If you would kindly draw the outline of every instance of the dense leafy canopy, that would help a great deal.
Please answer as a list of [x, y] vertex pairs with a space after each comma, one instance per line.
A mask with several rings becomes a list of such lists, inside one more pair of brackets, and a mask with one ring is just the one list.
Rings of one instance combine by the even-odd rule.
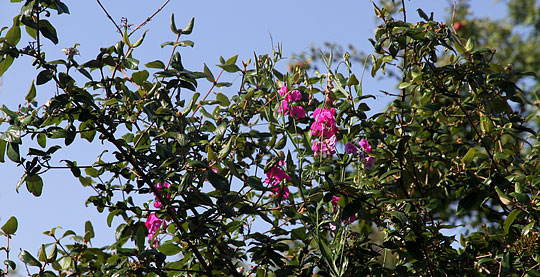
[[[59, 15], [70, 11], [60, 0], [33, 0], [22, 3], [21, 13], [0, 34], [0, 76], [21, 56], [33, 57], [37, 75], [26, 97], [27, 103], [12, 111], [3, 105], [0, 123], [7, 125], [0, 138], [0, 163], [9, 160], [25, 168], [18, 185], [37, 197], [47, 188], [41, 176], [64, 165], [82, 185], [92, 187], [96, 193], [86, 201], [107, 216], [109, 227], [115, 218], [122, 222], [115, 228], [116, 243], [98, 248], [90, 244], [95, 234], [90, 220], [86, 223], [84, 234], [54, 229], [44, 232], [51, 238], [36, 254], [23, 250], [18, 256], [30, 273], [47, 276], [88, 275], [102, 276], [145, 275], [155, 276], [232, 275], [280, 276], [317, 274], [324, 276], [405, 275], [445, 276], [504, 275], [540, 276], [538, 251], [540, 146], [537, 137], [537, 78], [527, 70], [537, 71], [537, 60], [519, 55], [515, 64], [510, 66], [516, 47], [496, 52], [492, 47], [502, 45], [491, 39], [512, 29], [491, 30], [484, 21], [470, 21], [465, 4], [456, 7], [453, 25], [436, 22], [422, 10], [417, 11], [422, 21], [411, 23], [406, 20], [406, 7], [384, 1], [373, 8], [381, 23], [371, 41], [374, 49], [367, 72], [374, 76], [399, 76], [395, 99], [386, 110], [368, 117], [366, 99], [375, 97], [362, 92], [362, 72], [352, 72], [351, 62], [358, 59], [346, 53], [341, 57], [323, 53], [319, 57], [325, 70], [311, 70], [309, 65], [297, 64], [287, 73], [277, 71], [276, 64], [282, 61], [280, 49], [239, 62], [238, 57], [220, 58], [219, 75], [204, 64], [202, 73], [182, 66], [181, 47], [194, 47], [194, 42], [183, 39], [194, 31], [194, 19], [179, 30], [172, 14], [170, 27], [175, 40], [161, 44], [171, 50], [170, 60], [136, 59], [137, 49], [144, 41], [146, 32], [135, 39], [124, 25], [119, 27], [123, 38], [114, 45], [101, 48], [93, 60], [77, 61], [77, 47], [65, 49], [66, 59], [49, 61], [39, 45], [58, 42], [62, 34], [45, 18], [55, 9]], [[534, 34], [540, 28], [534, 20], [538, 10], [533, 1], [513, 1], [510, 10], [516, 24], [528, 24]], [[83, 166], [75, 155], [68, 158], [57, 155], [59, 149], [68, 149], [81, 140], [101, 151], [95, 163]], [[17, 230], [17, 219], [11, 216], [0, 228], [7, 241], [4, 275], [17, 267], [10, 257], [9, 240]], [[538, 37], [530, 34], [531, 40], [511, 40], [506, 47], [518, 45], [538, 57]], [[40, 85], [53, 83], [58, 92], [43, 105], [35, 101]], [[219, 81], [223, 73], [239, 76], [239, 84]], [[36, 42], [21, 46], [20, 40], [25, 30]], [[462, 225], [466, 228], [457, 247], [454, 234]], [[29, 148], [27, 153], [20, 153], [27, 142], [36, 141], [39, 148]], [[214, 92], [219, 87], [231, 87], [232, 95]], [[202, 81], [211, 88], [203, 95], [197, 90]], [[523, 11], [517, 3], [537, 9]]]

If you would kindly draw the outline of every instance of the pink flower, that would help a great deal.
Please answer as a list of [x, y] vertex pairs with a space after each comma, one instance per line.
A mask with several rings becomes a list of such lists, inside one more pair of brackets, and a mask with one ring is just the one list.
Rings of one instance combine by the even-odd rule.
[[284, 185], [283, 190], [281, 193], [281, 188], [278, 186], [277, 186], [272, 189], [272, 190], [275, 194], [278, 199], [287, 199], [290, 193], [290, 192], [287, 186], [285, 186]]
[[161, 227], [166, 228], [166, 222], [165, 222], [157, 217], [154, 213], [151, 213], [147, 219], [146, 218], [145, 226], [147, 227], [148, 231], [148, 239], [151, 240], [156, 234], [156, 233]]
[[377, 159], [373, 156], [369, 156], [367, 157], [366, 157], [364, 161], [365, 161], [365, 165], [364, 166], [365, 170], [369, 171], [373, 169], [374, 169], [376, 160]]
[[347, 142], [345, 146], [345, 152], [348, 154], [356, 154], [358, 150], [355, 145], [349, 142]]
[[318, 107], [314, 112], [313, 116], [315, 121], [311, 126], [311, 134], [317, 136], [322, 134], [323, 138], [329, 138], [337, 133], [337, 128], [335, 124], [336, 121], [335, 116], [336, 113], [334, 108], [329, 109], [327, 108], [322, 109]]
[[[170, 184], [166, 182], [162, 183], [159, 183], [155, 185], [155, 188], [160, 192], [161, 192], [163, 187], [168, 188], [170, 187]], [[154, 203], [154, 207], [156, 208], [160, 208], [162, 205], [162, 204], [158, 199], [156, 196]], [[167, 194], [165, 197], [168, 199], [170, 199], [170, 194]]]
[[335, 211], [337, 211], [338, 202], [340, 197], [339, 196], [335, 196], [335, 194], [332, 198], [331, 203], [332, 201], [333, 206]]
[[289, 192], [288, 187], [284, 185], [282, 193], [280, 193], [281, 189], [280, 183], [284, 180], [291, 180], [291, 178], [287, 175], [285, 171], [278, 167], [284, 165], [283, 161], [280, 161], [275, 165], [267, 172], [266, 173], [267, 179], [266, 177], [265, 183], [269, 184], [269, 185], [274, 193], [277, 194], [278, 199], [288, 198]]
[[284, 113], [286, 115], [289, 109], [289, 102], [287, 100], [283, 100], [281, 104], [279, 110], [278, 108], [278, 113]]
[[313, 141], [312, 148], [315, 157], [319, 155], [319, 153], [322, 153], [327, 155], [330, 156], [336, 153], [335, 148], [336, 140], [337, 140], [335, 135], [334, 135], [328, 139], [322, 139], [322, 141]]
[[297, 120], [305, 117], [306, 115], [306, 113], [303, 107], [301, 106], [294, 106], [291, 110], [290, 114]]
[[290, 100], [293, 101], [298, 101], [302, 99], [302, 97], [301, 92], [297, 90], [293, 90], [289, 95], [290, 96]]
[[359, 144], [363, 149], [365, 152], [370, 153], [372, 152], [372, 148], [369, 143], [366, 139], [362, 139], [359, 143]]
[[284, 86], [282, 86], [278, 92], [281, 97], [282, 95], [282, 97], [288, 93], [288, 88], [285, 84]]

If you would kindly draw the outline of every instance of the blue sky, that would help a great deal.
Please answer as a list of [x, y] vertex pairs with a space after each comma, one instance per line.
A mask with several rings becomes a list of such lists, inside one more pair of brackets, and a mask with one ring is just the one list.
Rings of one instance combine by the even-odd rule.
[[[193, 34], [185, 38], [195, 41], [195, 48], [180, 48], [185, 68], [201, 71], [205, 62], [215, 73], [219, 56], [230, 57], [239, 54], [239, 60], [246, 61], [253, 56], [254, 51], [259, 54], [272, 53], [271, 36], [274, 43], [282, 43], [285, 57], [308, 50], [310, 45], [322, 46], [325, 41], [346, 45], [350, 44], [367, 53], [371, 53], [371, 45], [368, 41], [379, 22], [374, 17], [372, 2], [366, 0], [306, 1], [178, 1], [172, 0], [157, 16], [132, 37], [136, 39], [149, 28], [144, 44], [133, 53], [143, 64], [158, 59], [166, 60], [170, 54], [170, 47], [162, 49], [159, 45], [163, 42], [174, 40], [176, 36], [169, 30], [169, 17], [174, 11], [178, 27], [183, 27], [192, 16], [196, 19]], [[83, 187], [66, 171], [55, 171], [44, 176], [44, 189], [41, 198], [35, 198], [22, 187], [18, 195], [14, 188], [24, 170], [10, 163], [0, 164], [0, 226], [13, 214], [19, 218], [19, 230], [11, 245], [14, 258], [22, 247], [35, 254], [42, 243], [50, 242], [41, 232], [57, 226], [83, 233], [85, 220], [91, 219], [97, 232], [94, 247], [109, 243], [114, 239], [114, 232], [106, 226], [106, 214], [100, 214], [92, 207], [85, 207], [84, 202], [93, 191]], [[90, 59], [99, 53], [99, 48], [114, 45], [121, 37], [95, 1], [65, 1], [71, 11], [71, 15], [51, 16], [51, 21], [57, 29], [60, 42], [56, 46], [48, 41], [42, 42], [49, 60], [66, 57], [60, 50], [78, 44], [81, 55], [76, 58], [80, 63]], [[15, 109], [24, 99], [31, 82], [39, 73], [32, 68], [28, 59], [19, 59], [3, 77], [3, 84], [0, 91], [0, 104]], [[119, 0], [102, 0], [103, 4], [118, 24], [123, 16], [128, 19], [128, 23], [136, 25], [143, 21], [162, 5], [165, 1]], [[434, 11], [436, 20], [443, 20], [450, 1], [442, 0], [414, 0], [406, 2], [409, 22], [418, 19], [415, 11], [419, 6], [427, 13]], [[378, 93], [379, 89], [391, 90], [393, 84], [373, 79], [367, 73], [364, 80], [364, 92], [377, 95], [378, 99], [370, 104], [373, 110], [381, 110], [390, 99]], [[480, 16], [501, 16], [505, 6], [490, 0], [474, 1], [473, 11]], [[0, 6], [0, 26], [11, 26], [13, 16], [17, 15], [22, 3], [10, 3], [5, 0]], [[79, 157], [91, 164], [97, 155], [82, 145], [76, 146], [63, 154]], [[41, 104], [54, 93], [54, 87], [38, 86], [38, 100]], [[30, 40], [28, 36], [22, 36], [21, 45]], [[359, 65], [352, 68], [359, 74], [363, 68]], [[6, 244], [0, 238], [0, 247]], [[6, 128], [5, 124], [0, 126], [0, 131]]]

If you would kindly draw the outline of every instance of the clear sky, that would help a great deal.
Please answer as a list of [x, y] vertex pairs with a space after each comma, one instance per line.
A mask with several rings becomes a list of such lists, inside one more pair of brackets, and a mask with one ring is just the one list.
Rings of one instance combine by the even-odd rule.
[[[156, 17], [133, 36], [132, 40], [137, 39], [143, 31], [149, 29], [144, 44], [133, 53], [143, 64], [158, 59], [167, 60], [172, 48], [159, 48], [162, 42], [174, 40], [176, 36], [169, 30], [169, 17], [174, 11], [178, 27], [182, 29], [192, 16], [196, 18], [193, 34], [185, 38], [195, 42], [195, 48], [180, 48], [185, 68], [201, 71], [205, 62], [215, 73], [219, 56], [230, 57], [239, 54], [239, 60], [246, 61], [253, 56], [254, 50], [257, 54], [272, 53], [271, 36], [274, 43], [282, 43], [284, 56], [289, 57], [293, 54], [308, 50], [310, 45], [322, 46], [325, 41], [346, 45], [350, 44], [367, 53], [372, 53], [371, 45], [368, 41], [379, 22], [374, 16], [372, 3], [368, 0], [304, 1], [289, 0], [261, 1], [184, 1], [172, 0]], [[23, 186], [16, 194], [15, 187], [24, 170], [8, 162], [0, 165], [0, 226], [12, 215], [18, 216], [19, 229], [12, 243], [12, 258], [16, 259], [20, 247], [35, 254], [42, 243], [49, 242], [41, 232], [56, 226], [62, 226], [64, 230], [71, 229], [82, 235], [85, 221], [91, 219], [96, 232], [95, 247], [114, 241], [114, 230], [109, 230], [106, 224], [106, 214], [99, 214], [93, 206], [85, 207], [84, 202], [92, 192], [90, 188], [85, 188], [67, 171], [55, 171], [45, 175], [43, 194], [40, 198], [33, 197]], [[121, 38], [95, 0], [71, 1], [65, 0], [72, 14], [58, 16], [53, 13], [51, 21], [57, 29], [60, 44], [55, 46], [47, 40], [43, 42], [48, 60], [65, 57], [61, 50], [78, 43], [81, 55], [75, 58], [81, 63], [96, 56], [100, 47], [112, 46]], [[24, 99], [32, 81], [38, 72], [32, 68], [28, 59], [19, 59], [3, 77], [3, 84], [0, 91], [0, 104], [15, 109]], [[130, 0], [102, 0], [103, 4], [115, 20], [119, 23], [122, 17], [127, 18], [129, 24], [138, 25], [160, 7], [166, 1]], [[442, 21], [451, 2], [446, 0], [411, 0], [406, 2], [409, 22], [417, 20], [416, 8], [420, 7], [427, 13], [434, 11], [436, 20]], [[379, 99], [368, 104], [375, 110], [381, 110], [390, 99], [378, 93], [379, 89], [392, 90], [392, 84], [375, 79], [366, 74], [364, 81], [364, 93], [376, 94]], [[472, 7], [476, 15], [501, 17], [505, 7], [491, 0], [475, 0]], [[0, 5], [0, 26], [11, 26], [13, 17], [18, 14], [22, 3], [14, 3], [4, 0]], [[83, 145], [79, 144], [63, 153], [74, 158], [79, 157], [89, 164], [95, 161], [96, 154]], [[41, 104], [55, 93], [52, 87], [38, 87], [38, 100]], [[21, 45], [31, 39], [27, 36], [22, 36]], [[359, 64], [353, 68], [359, 75], [362, 69]], [[5, 246], [5, 241], [1, 237], [0, 246]], [[0, 131], [6, 128], [5, 124], [0, 126]]]

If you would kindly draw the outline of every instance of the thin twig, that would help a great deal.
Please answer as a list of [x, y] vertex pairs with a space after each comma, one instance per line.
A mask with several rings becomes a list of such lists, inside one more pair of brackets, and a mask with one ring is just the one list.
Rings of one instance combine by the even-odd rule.
[[119, 33], [121, 33], [121, 28], [119, 27], [111, 16], [105, 8], [101, 3], [100, 0], [96, 0], [99, 5], [105, 13], [106, 15], [114, 25]]
[[217, 82], [224, 71], [223, 69], [222, 69], [217, 78], [213, 83], [211, 87], [207, 93], [201, 101], [193, 112], [193, 116], [200, 107], [201, 105], [201, 102], [206, 100], [206, 99], [217, 83]]
[[128, 38], [130, 36], [136, 31], [140, 28], [145, 25], [150, 21], [151, 21], [153, 17], [159, 13], [170, 1], [171, 0], [167, 0], [164, 4], [149, 17], [143, 22], [140, 24], [133, 30], [128, 34]]

